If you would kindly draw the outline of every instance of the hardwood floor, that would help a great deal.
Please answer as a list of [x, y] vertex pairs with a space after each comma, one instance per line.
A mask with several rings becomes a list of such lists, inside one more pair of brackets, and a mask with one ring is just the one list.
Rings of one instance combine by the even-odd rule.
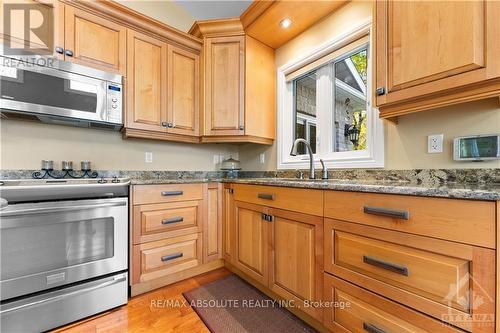
[[[171, 332], [210, 332], [192, 308], [181, 303], [185, 300], [181, 293], [222, 278], [232, 273], [225, 268], [221, 268], [216, 270], [191, 278], [182, 281], [130, 299], [128, 304], [107, 312], [58, 329], [52, 332], [62, 333], [105, 332], [160, 332], [164, 333]], [[164, 301], [179, 301], [174, 305], [167, 305]]]

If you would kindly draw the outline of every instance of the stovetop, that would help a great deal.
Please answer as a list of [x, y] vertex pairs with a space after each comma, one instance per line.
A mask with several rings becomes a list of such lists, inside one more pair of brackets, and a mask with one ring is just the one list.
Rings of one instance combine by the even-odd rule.
[[130, 182], [129, 178], [116, 178], [57, 179], [34, 179], [4, 180], [0, 181], [0, 198], [7, 200], [10, 204], [20, 202], [31, 202], [55, 200], [99, 198], [122, 197], [128, 196]]

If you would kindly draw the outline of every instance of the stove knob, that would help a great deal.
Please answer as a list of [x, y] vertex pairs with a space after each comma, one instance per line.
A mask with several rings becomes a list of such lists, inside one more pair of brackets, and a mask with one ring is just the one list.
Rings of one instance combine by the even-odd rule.
[[114, 176], [112, 180], [112, 183], [120, 183], [120, 181], [117, 176]]
[[107, 180], [104, 179], [104, 177], [100, 177], [102, 178], [98, 180], [98, 183], [102, 184], [103, 183], [107, 183]]

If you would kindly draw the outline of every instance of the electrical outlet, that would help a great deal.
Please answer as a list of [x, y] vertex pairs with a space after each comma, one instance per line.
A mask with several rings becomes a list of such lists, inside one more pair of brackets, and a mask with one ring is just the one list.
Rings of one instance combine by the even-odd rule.
[[151, 152], [145, 152], [145, 162], [148, 163], [152, 163], [153, 161], [153, 153]]
[[443, 143], [444, 135], [442, 134], [436, 134], [434, 135], [429, 135], [428, 138], [428, 153], [442, 153], [443, 151]]
[[220, 159], [219, 155], [213, 155], [213, 164], [215, 164], [215, 165], [220, 163]]
[[264, 164], [265, 162], [265, 153], [261, 153], [259, 156], [259, 160], [260, 164]]

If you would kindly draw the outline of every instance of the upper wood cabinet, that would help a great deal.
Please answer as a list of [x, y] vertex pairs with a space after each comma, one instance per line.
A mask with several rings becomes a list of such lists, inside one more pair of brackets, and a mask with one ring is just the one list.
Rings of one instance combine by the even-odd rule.
[[237, 135], [244, 134], [245, 123], [244, 118], [244, 79], [245, 75], [244, 68], [244, 57], [245, 40], [244, 36], [232, 36], [230, 37], [207, 38], [205, 45], [205, 85], [206, 89], [205, 104], [205, 135]]
[[197, 21], [189, 33], [204, 39], [202, 83], [202, 127], [201, 137], [202, 142], [251, 142], [271, 145], [275, 137], [275, 57], [274, 50], [261, 42], [245, 34], [239, 19], [226, 19], [228, 20]]
[[167, 120], [168, 132], [182, 135], [199, 136], [199, 87], [200, 83], [199, 66], [199, 55], [169, 44], [167, 57], [168, 61], [167, 72], [168, 79], [167, 86]]
[[64, 49], [65, 59], [80, 64], [92, 66], [102, 70], [116, 72], [125, 75], [126, 71], [126, 28], [105, 18], [94, 15], [86, 11], [65, 5], [65, 21], [60, 23], [64, 24]]
[[167, 81], [166, 75], [167, 53], [167, 44], [150, 36], [132, 30], [128, 30], [127, 56], [128, 60], [127, 80], [126, 82], [127, 92], [126, 127], [129, 128], [154, 132], [166, 133], [167, 110], [166, 105]]
[[500, 42], [500, 24], [497, 18], [500, 13], [500, 3], [495, 1], [479, 1], [377, 1], [375, 14], [376, 32], [375, 38], [376, 52], [376, 103], [380, 110], [381, 117], [393, 117], [407, 113], [483, 98], [500, 95]]
[[176, 46], [168, 44], [161, 39], [129, 29], [127, 47], [127, 77], [126, 81], [127, 93], [127, 101], [126, 118], [124, 133], [125, 137], [133, 137], [192, 142], [199, 142], [199, 56], [195, 53]]

